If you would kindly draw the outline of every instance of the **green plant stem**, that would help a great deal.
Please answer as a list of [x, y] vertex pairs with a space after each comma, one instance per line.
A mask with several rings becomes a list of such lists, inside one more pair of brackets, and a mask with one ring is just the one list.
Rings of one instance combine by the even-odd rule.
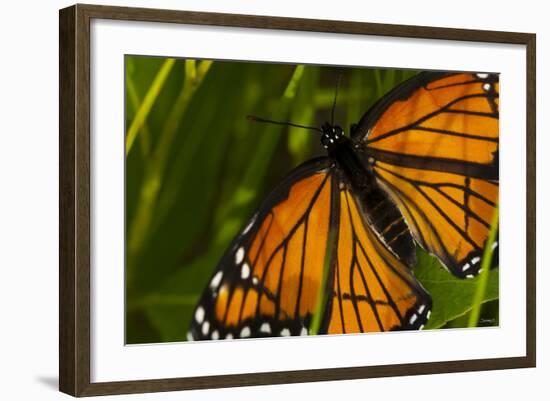
[[468, 319], [468, 327], [477, 327], [478, 325], [481, 308], [487, 285], [492, 258], [492, 246], [496, 238], [498, 229], [499, 215], [498, 205], [495, 209], [491, 227], [484, 251], [483, 257], [481, 265], [482, 273], [481, 271], [479, 282], [475, 292], [473, 306]]
[[143, 101], [138, 110], [127, 132], [126, 139], [126, 155], [128, 155], [136, 138], [147, 118], [167, 78], [175, 63], [175, 59], [167, 59], [160, 68], [145, 96]]
[[[141, 102], [141, 100], [139, 96], [133, 79], [130, 73], [127, 71], [126, 78], [126, 86], [128, 97], [129, 103], [134, 111], [134, 115], [138, 112]], [[146, 122], [144, 122], [142, 128], [142, 133], [140, 136], [139, 134], [141, 147], [143, 157], [147, 158], [150, 152], [151, 144], [150, 136], [150, 132], [148, 126]]]
[[333, 246], [336, 234], [335, 230], [331, 228], [328, 236], [323, 267], [322, 277], [318, 292], [316, 309], [313, 315], [310, 331], [310, 335], [314, 335], [318, 334], [325, 310], [325, 306], [327, 303], [327, 298], [326, 285], [331, 265]]
[[201, 62], [197, 69], [195, 60], [185, 60], [185, 75], [184, 84], [167, 119], [157, 146], [151, 159], [147, 164], [144, 179], [140, 193], [135, 216], [129, 230], [128, 241], [129, 263], [132, 263], [143, 243], [149, 230], [163, 180], [164, 172], [173, 140], [177, 132], [182, 118], [195, 92], [203, 81], [213, 62], [206, 60]]
[[[317, 110], [312, 99], [318, 88], [319, 82], [319, 67], [308, 66], [304, 71], [300, 88], [293, 102], [293, 106], [290, 112], [290, 116], [289, 121], [304, 125], [316, 125], [314, 118]], [[297, 165], [304, 161], [310, 148], [309, 143], [314, 137], [308, 132], [303, 129], [295, 127], [289, 127], [287, 138], [287, 148], [292, 157], [294, 165]]]

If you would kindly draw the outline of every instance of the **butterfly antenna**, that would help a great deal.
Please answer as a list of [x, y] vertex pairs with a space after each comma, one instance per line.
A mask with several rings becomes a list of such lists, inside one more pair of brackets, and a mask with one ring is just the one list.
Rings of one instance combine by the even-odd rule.
[[335, 117], [335, 111], [337, 102], [338, 94], [341, 83], [343, 73], [342, 69], [340, 69], [338, 75], [336, 86], [335, 93], [332, 106], [331, 115], [331, 125], [334, 125]]
[[323, 132], [320, 128], [316, 127], [297, 124], [289, 122], [271, 120], [258, 117], [249, 115], [248, 114], [247, 119], [254, 122], [266, 123], [270, 123], [272, 124], [288, 126], [306, 129], [309, 130], [313, 130], [319, 132]]

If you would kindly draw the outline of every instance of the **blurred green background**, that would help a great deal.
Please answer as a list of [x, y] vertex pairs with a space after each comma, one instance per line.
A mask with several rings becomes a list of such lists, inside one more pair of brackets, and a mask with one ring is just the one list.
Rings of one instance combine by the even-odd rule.
[[[280, 64], [174, 59], [138, 56], [125, 56], [126, 104], [126, 340], [127, 344], [184, 341], [195, 305], [225, 249], [268, 192], [294, 167], [311, 157], [325, 154], [318, 137], [307, 130], [249, 122], [247, 115], [318, 126], [329, 119], [339, 73], [341, 80], [335, 121], [347, 131], [374, 102], [397, 84], [418, 73], [410, 70], [388, 70], [361, 68], [343, 68]], [[480, 318], [474, 317], [474, 325], [498, 325], [498, 270], [491, 271], [484, 279], [482, 291], [475, 301], [475, 293], [480, 291], [481, 277], [471, 280], [457, 280], [444, 270], [437, 260], [419, 249], [419, 263], [414, 272], [435, 301], [432, 316], [426, 328], [472, 326], [471, 309], [481, 310]]]

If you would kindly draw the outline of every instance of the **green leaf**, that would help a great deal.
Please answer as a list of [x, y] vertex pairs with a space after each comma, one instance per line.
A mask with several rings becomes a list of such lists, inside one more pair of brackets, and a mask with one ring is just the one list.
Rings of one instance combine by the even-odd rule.
[[[418, 263], [414, 271], [416, 277], [431, 296], [433, 303], [432, 313], [425, 329], [431, 329], [440, 328], [444, 326], [449, 322], [454, 320], [470, 312], [474, 305], [474, 300], [476, 291], [480, 278], [479, 276], [471, 279], [460, 279], [455, 277], [445, 269], [437, 259], [419, 248], [417, 251]], [[482, 303], [497, 299], [499, 296], [499, 273], [498, 268], [490, 271], [485, 292]], [[467, 320], [466, 318], [462, 327], [467, 327]]]

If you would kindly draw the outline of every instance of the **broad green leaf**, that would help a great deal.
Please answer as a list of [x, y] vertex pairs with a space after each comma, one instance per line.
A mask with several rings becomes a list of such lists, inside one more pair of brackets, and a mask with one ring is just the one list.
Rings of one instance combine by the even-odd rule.
[[[454, 320], [470, 312], [473, 306], [476, 289], [479, 282], [479, 276], [471, 279], [460, 279], [455, 277], [445, 269], [437, 259], [419, 248], [417, 252], [418, 263], [414, 271], [416, 277], [431, 296], [433, 303], [432, 313], [425, 329], [431, 329], [440, 328], [449, 322]], [[489, 273], [489, 277], [483, 303], [499, 298], [499, 273], [498, 269], [494, 269]], [[468, 326], [466, 321], [463, 327]]]

